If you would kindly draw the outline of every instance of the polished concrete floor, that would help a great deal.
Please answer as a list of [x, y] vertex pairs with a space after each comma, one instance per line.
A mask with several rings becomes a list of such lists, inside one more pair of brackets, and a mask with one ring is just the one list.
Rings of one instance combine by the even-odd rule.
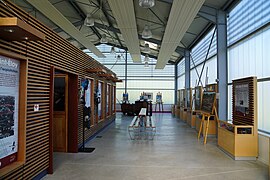
[[115, 123], [113, 123], [99, 135], [100, 137], [94, 139], [87, 144], [88, 147], [96, 147], [95, 151], [89, 154], [83, 153], [72, 154], [66, 153], [56, 153], [54, 162], [55, 166], [53, 175], [47, 175], [44, 179], [52, 179], [59, 180], [63, 179], [108, 180], [175, 180], [179, 179], [200, 180], [208, 179], [219, 180], [268, 180], [268, 167], [257, 161], [234, 161], [220, 150], [217, 146], [215, 137], [209, 138], [206, 145], [202, 145], [202, 140], [198, 141], [196, 137], [197, 133], [180, 120], [173, 117], [169, 114], [153, 114], [152, 118], [156, 120], [157, 132], [154, 140], [130, 140], [127, 132], [127, 128], [133, 117], [122, 116], [122, 114], [118, 113]]

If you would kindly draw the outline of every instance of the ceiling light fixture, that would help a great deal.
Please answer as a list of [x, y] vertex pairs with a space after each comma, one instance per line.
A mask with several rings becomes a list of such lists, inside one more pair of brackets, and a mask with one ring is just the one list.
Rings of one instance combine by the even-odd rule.
[[149, 56], [150, 55], [146, 54], [144, 60], [145, 62], [149, 62]]
[[149, 63], [146, 61], [144, 65], [145, 68], [149, 68]]
[[110, 53], [113, 54], [115, 54], [116, 53], [114, 45], [113, 47], [112, 45]]
[[150, 30], [148, 25], [145, 25], [144, 29], [142, 33], [142, 38], [147, 39], [151, 38], [152, 37], [152, 33], [151, 30]]
[[121, 60], [121, 56], [119, 55], [117, 55], [117, 59], [116, 57], [117, 61], [119, 61]]
[[149, 54], [151, 51], [150, 47], [148, 43], [146, 43], [144, 48], [144, 52]]
[[86, 19], [85, 17], [84, 25], [87, 26], [91, 26], [89, 27], [94, 26], [94, 22], [95, 22], [94, 18], [91, 16], [93, 15], [88, 13]]
[[155, 0], [139, 0], [139, 5], [144, 8], [150, 8], [154, 6], [155, 4]]
[[108, 41], [106, 35], [107, 34], [102, 34], [102, 36], [100, 40], [100, 42], [101, 44], [108, 43]]

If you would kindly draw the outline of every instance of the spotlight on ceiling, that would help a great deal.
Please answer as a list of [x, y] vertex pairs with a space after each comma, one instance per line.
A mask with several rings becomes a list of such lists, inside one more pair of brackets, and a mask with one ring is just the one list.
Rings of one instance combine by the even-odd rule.
[[110, 53], [113, 54], [115, 54], [116, 53], [114, 45], [113, 47], [112, 45]]
[[145, 62], [144, 66], [145, 68], [149, 68], [149, 63], [147, 62]]
[[121, 56], [119, 55], [118, 54], [116, 58], [118, 62], [119, 61], [121, 60]]
[[150, 30], [148, 25], [145, 25], [144, 29], [142, 33], [142, 38], [147, 39], [151, 38], [152, 37], [152, 33], [151, 30]]
[[151, 50], [148, 43], [146, 43], [144, 48], [144, 52], [149, 54], [151, 51]]
[[87, 26], [94, 26], [94, 23], [95, 21], [91, 14], [87, 14], [87, 16], [84, 21], [84, 25]]
[[150, 8], [154, 6], [155, 4], [155, 0], [139, 0], [139, 5], [144, 8]]
[[149, 56], [150, 55], [146, 54], [144, 60], [145, 62], [149, 62]]
[[100, 42], [101, 44], [108, 43], [108, 41], [106, 35], [107, 34], [103, 34], [100, 36], [102, 36], [100, 40]]

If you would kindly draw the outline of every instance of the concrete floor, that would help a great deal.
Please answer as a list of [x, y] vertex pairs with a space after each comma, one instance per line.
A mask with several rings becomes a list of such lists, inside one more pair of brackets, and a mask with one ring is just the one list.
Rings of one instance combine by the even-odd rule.
[[208, 138], [208, 143], [204, 146], [202, 142], [197, 140], [197, 133], [180, 120], [173, 117], [169, 114], [153, 114], [152, 118], [156, 120], [157, 132], [154, 140], [130, 140], [127, 132], [127, 128], [133, 117], [122, 116], [122, 114], [118, 112], [115, 123], [110, 125], [106, 130], [99, 134], [102, 138], [96, 138], [87, 144], [88, 147], [96, 147], [95, 151], [89, 154], [83, 153], [72, 154], [66, 153], [55, 153], [55, 171], [53, 175], [48, 175], [43, 179], [55, 179], [59, 180], [63, 179], [108, 180], [175, 180], [179, 179], [200, 180], [206, 179], [221, 180], [268, 180], [268, 167], [257, 161], [234, 161], [220, 150], [216, 144], [216, 138]]

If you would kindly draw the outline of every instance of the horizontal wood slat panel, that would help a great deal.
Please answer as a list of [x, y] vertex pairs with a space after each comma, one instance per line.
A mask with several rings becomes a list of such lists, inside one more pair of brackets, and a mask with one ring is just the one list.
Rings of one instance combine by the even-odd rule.
[[[93, 73], [85, 72], [85, 69], [98, 68], [104, 69], [109, 73], [116, 75], [110, 70], [74, 46], [37, 20], [25, 12], [9, 1], [5, 1], [8, 6], [24, 19], [30, 25], [46, 35], [46, 40], [43, 42], [20, 42], [18, 41], [10, 42], [0, 39], [0, 48], [18, 54], [22, 55], [28, 58], [27, 110], [26, 131], [26, 163], [25, 165], [7, 174], [0, 178], [7, 179], [32, 179], [41, 172], [48, 168], [49, 162], [49, 145], [50, 99], [50, 69], [52, 65], [65, 71], [77, 74], [79, 77], [78, 88], [80, 88], [80, 79], [86, 76], [94, 79], [95, 84], [97, 79], [105, 81], [104, 83], [108, 82], [115, 85], [113, 81], [108, 80], [99, 77]], [[114, 114], [105, 120], [99, 123], [95, 123], [91, 130], [86, 130], [86, 138], [88, 138], [115, 118]], [[79, 103], [78, 112], [78, 122], [79, 126], [78, 135], [78, 144], [82, 143], [82, 122], [83, 116], [82, 105]], [[0, 3], [0, 17], [10, 17], [14, 16], [7, 7]], [[35, 112], [33, 110], [34, 104], [39, 104], [39, 111]]]

